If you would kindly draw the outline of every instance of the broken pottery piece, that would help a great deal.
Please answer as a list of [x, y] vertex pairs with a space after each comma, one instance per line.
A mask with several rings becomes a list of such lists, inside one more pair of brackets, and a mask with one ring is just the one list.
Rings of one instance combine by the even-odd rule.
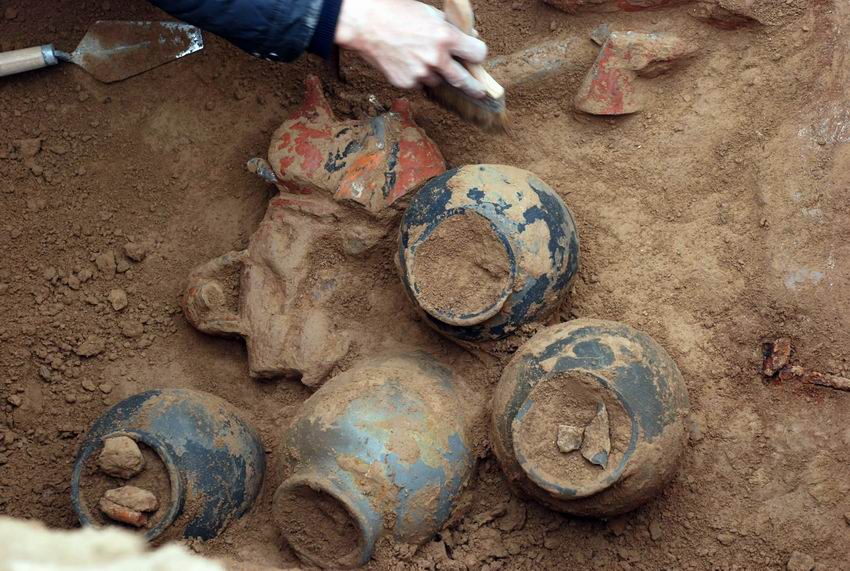
[[619, 11], [630, 12], [659, 9], [687, 5], [689, 15], [722, 29], [735, 29], [744, 26], [764, 24], [772, 13], [776, 11], [776, 0], [771, 0], [543, 0], [548, 4], [569, 13], [590, 12], [610, 12]]
[[[320, 385], [349, 350], [352, 340], [363, 333], [340, 327], [339, 304], [331, 299], [343, 287], [365, 281], [363, 265], [359, 260], [387, 238], [399, 216], [404, 197], [428, 179], [445, 171], [445, 163], [437, 147], [414, 122], [410, 104], [403, 100], [394, 101], [391, 112], [362, 120], [337, 120], [323, 94], [320, 81], [314, 76], [307, 77], [305, 102], [273, 134], [268, 159], [251, 159], [248, 169], [279, 188], [280, 194], [270, 201], [264, 217], [245, 250], [230, 252], [192, 270], [182, 303], [187, 320], [204, 333], [242, 337], [247, 342], [249, 375], [256, 378], [293, 377], [312, 387]], [[227, 273], [238, 286], [229, 291], [225, 285]]]
[[691, 55], [697, 50], [696, 46], [674, 34], [664, 33], [611, 32], [606, 35], [601, 26], [591, 35], [595, 41], [603, 41], [597, 58], [575, 95], [574, 102], [577, 109], [586, 113], [596, 115], [623, 115], [640, 111], [646, 105], [646, 95], [640, 87], [639, 78], [654, 77], [669, 70], [676, 62]]
[[581, 454], [589, 463], [606, 468], [611, 447], [608, 416], [606, 407], [603, 401], [597, 404], [597, 414], [590, 423], [585, 428], [583, 434], [583, 439], [581, 447]]

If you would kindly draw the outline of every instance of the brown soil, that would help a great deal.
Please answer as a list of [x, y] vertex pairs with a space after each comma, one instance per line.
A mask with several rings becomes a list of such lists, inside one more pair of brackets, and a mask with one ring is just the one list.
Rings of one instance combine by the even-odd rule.
[[437, 226], [424, 242], [416, 250], [411, 269], [412, 278], [419, 289], [418, 300], [424, 309], [436, 317], [467, 315], [483, 312], [495, 305], [510, 286], [510, 264], [507, 251], [487, 219], [476, 213], [470, 212], [450, 217]]
[[108, 475], [98, 468], [96, 459], [99, 451], [92, 455], [83, 470], [80, 486], [81, 492], [81, 497], [93, 519], [101, 525], [116, 525], [134, 529], [139, 529], [123, 525], [108, 518], [98, 509], [98, 503], [106, 491], [125, 486], [134, 486], [153, 493], [158, 501], [158, 509], [154, 512], [148, 513], [149, 518], [147, 528], [139, 530], [143, 532], [148, 528], [154, 527], [165, 514], [170, 506], [171, 490], [170, 480], [166, 466], [154, 450], [142, 443], [138, 443], [145, 462], [145, 468], [137, 475], [129, 479], [118, 478]]
[[[476, 131], [413, 94], [416, 116], [452, 166], [473, 163], [509, 164], [530, 170], [559, 192], [576, 217], [582, 242], [582, 271], [562, 318], [585, 316], [623, 321], [650, 333], [676, 360], [688, 385], [692, 407], [690, 444], [676, 478], [647, 506], [607, 523], [565, 516], [514, 496], [492, 457], [486, 453], [464, 498], [464, 510], [438, 538], [419, 549], [383, 544], [370, 568], [389, 569], [782, 569], [795, 549], [812, 555], [821, 569], [847, 569], [850, 549], [847, 393], [789, 382], [765, 384], [760, 374], [761, 341], [788, 335], [808, 368], [847, 376], [850, 335], [850, 210], [847, 200], [850, 160], [846, 97], [848, 7], [841, 1], [758, 2], [769, 8], [768, 26], [721, 31], [691, 17], [687, 6], [645, 12], [568, 15], [535, 0], [475, 2], [479, 31], [497, 56], [549, 39], [575, 37], [581, 44], [601, 22], [617, 30], [677, 32], [701, 47], [680, 70], [646, 81], [648, 107], [634, 116], [603, 120], [572, 113], [572, 98], [594, 56], [559, 75], [509, 92], [512, 137], [496, 137]], [[79, 437], [106, 407], [131, 394], [156, 386], [207, 390], [232, 402], [256, 423], [271, 454], [265, 488], [253, 511], [199, 551], [255, 564], [288, 567], [298, 560], [282, 543], [270, 513], [271, 496], [281, 479], [274, 465], [279, 433], [310, 392], [297, 381], [250, 381], [242, 342], [201, 335], [186, 323], [176, 303], [189, 269], [229, 250], [243, 249], [265, 210], [270, 189], [244, 168], [245, 161], [266, 151], [271, 133], [299, 100], [306, 72], [322, 73], [334, 111], [345, 118], [375, 113], [365, 96], [372, 93], [385, 105], [398, 94], [358, 61], [345, 55], [342, 70], [349, 83], [337, 83], [310, 57], [290, 66], [264, 62], [210, 36], [203, 52], [123, 82], [103, 86], [72, 65], [0, 80], [0, 356], [0, 512], [67, 528], [76, 525], [69, 500], [71, 466]], [[372, 272], [340, 305], [364, 332], [379, 326], [391, 336], [440, 353], [486, 396], [521, 338], [502, 341], [492, 355], [470, 356], [419, 322], [395, 276], [391, 246], [379, 246], [362, 259]], [[158, 19], [164, 15], [144, 2], [44, 2], [8, 0], [0, 13], [0, 50], [53, 42], [61, 49], [71, 49], [96, 19]], [[144, 261], [127, 260], [121, 251], [126, 242], [151, 244]], [[118, 313], [107, 303], [108, 292], [118, 286], [128, 294], [128, 306]], [[343, 369], [376, 349], [365, 338], [340, 365]], [[109, 249], [116, 253], [116, 272], [97, 270], [94, 258]], [[91, 357], [78, 355], [79, 344], [92, 336]], [[126, 321], [141, 335], [121, 334]], [[38, 150], [23, 142], [40, 138]]]

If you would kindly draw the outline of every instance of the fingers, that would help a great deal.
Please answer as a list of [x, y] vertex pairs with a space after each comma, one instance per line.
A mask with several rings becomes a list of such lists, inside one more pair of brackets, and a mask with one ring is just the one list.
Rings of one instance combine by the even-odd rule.
[[487, 53], [487, 47], [485, 43], [476, 37], [471, 36], [464, 33], [457, 28], [450, 26], [451, 31], [448, 48], [451, 54], [465, 61], [472, 63], [481, 63], [486, 59]]
[[483, 85], [471, 75], [467, 69], [456, 60], [449, 58], [446, 63], [437, 70], [449, 84], [463, 91], [472, 97], [477, 98], [482, 98], [485, 94], [485, 89]]

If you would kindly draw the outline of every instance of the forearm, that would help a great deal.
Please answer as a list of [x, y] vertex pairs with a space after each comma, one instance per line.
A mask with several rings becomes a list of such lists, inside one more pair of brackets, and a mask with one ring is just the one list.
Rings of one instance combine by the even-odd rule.
[[224, 38], [253, 55], [275, 60], [293, 61], [307, 49], [323, 57], [329, 56], [334, 40], [334, 33], [340, 8], [340, 0], [150, 0], [153, 4], [180, 19]]

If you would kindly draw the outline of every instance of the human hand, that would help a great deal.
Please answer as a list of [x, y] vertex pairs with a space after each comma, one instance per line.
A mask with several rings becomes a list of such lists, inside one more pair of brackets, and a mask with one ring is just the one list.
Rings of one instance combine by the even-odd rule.
[[380, 70], [395, 87], [412, 88], [421, 84], [434, 86], [444, 81], [479, 99], [485, 95], [484, 86], [472, 76], [455, 57], [471, 63], [482, 63], [487, 53], [486, 45], [481, 40], [466, 34], [446, 21], [442, 12], [426, 4], [413, 0], [343, 0], [336, 31], [336, 43], [342, 47], [356, 51], [365, 59]]

